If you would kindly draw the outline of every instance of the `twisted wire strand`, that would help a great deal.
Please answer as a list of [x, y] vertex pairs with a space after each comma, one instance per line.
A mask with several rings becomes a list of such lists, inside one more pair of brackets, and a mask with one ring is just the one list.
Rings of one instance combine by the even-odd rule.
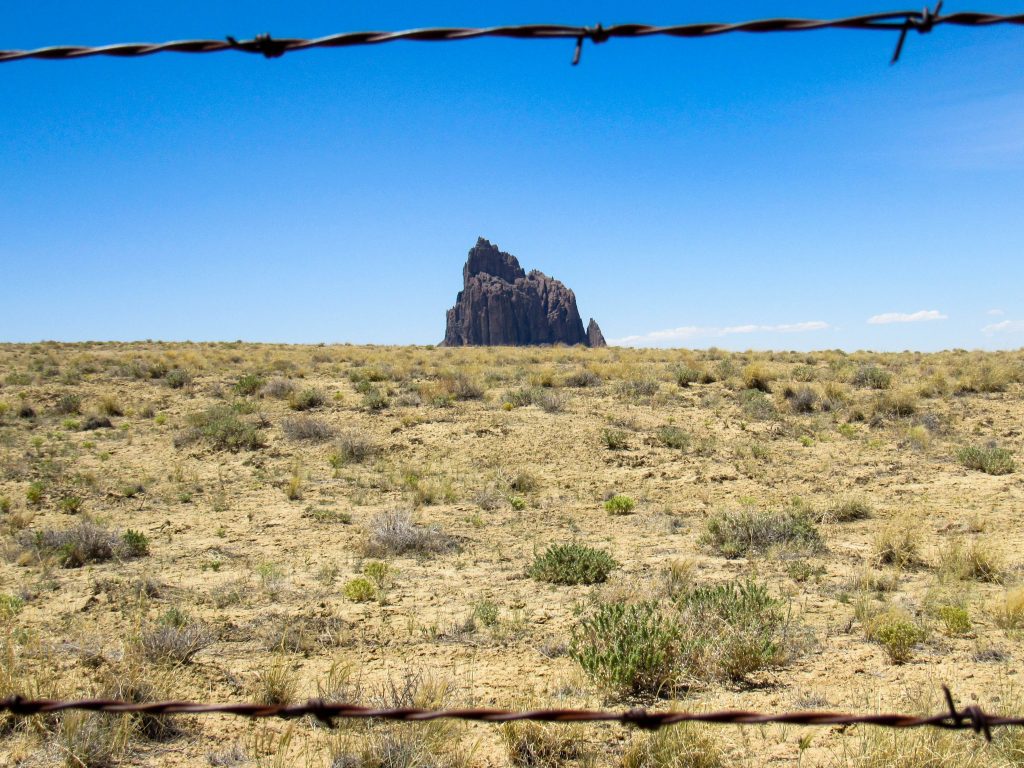
[[602, 43], [614, 38], [643, 38], [648, 37], [699, 38], [735, 33], [801, 32], [828, 29], [901, 32], [901, 41], [909, 29], [927, 33], [938, 26], [989, 27], [1000, 25], [1024, 25], [1024, 14], [1001, 15], [981, 12], [959, 12], [943, 15], [939, 14], [940, 4], [935, 11], [897, 11], [831, 19], [776, 18], [729, 23], [698, 23], [664, 26], [626, 23], [605, 27], [598, 25], [592, 27], [549, 24], [508, 25], [480, 28], [444, 27], [389, 31], [348, 32], [310, 39], [298, 38], [273, 38], [269, 35], [260, 35], [250, 40], [223, 39], [183, 40], [158, 43], [126, 43], [98, 46], [53, 46], [27, 50], [0, 50], [0, 63], [30, 59], [65, 60], [99, 56], [133, 58], [168, 52], [198, 54], [232, 50], [263, 55], [268, 58], [276, 58], [289, 52], [319, 48], [336, 48], [387, 43], [399, 41], [441, 42], [485, 38], [530, 39], [572, 39], [577, 41], [577, 53], [583, 40]]
[[951, 730], [973, 730], [990, 740], [992, 727], [1024, 726], [1024, 717], [990, 714], [975, 704], [958, 710], [948, 688], [944, 688], [947, 711], [937, 714], [921, 716], [902, 714], [864, 714], [821, 711], [804, 711], [772, 713], [733, 709], [705, 712], [666, 711], [653, 713], [643, 709], [632, 709], [622, 712], [570, 709], [511, 710], [488, 708], [451, 709], [393, 708], [376, 708], [312, 699], [303, 704], [269, 705], [250, 703], [215, 704], [185, 701], [169, 701], [137, 703], [114, 699], [88, 699], [78, 700], [32, 699], [14, 696], [0, 701], [0, 712], [6, 711], [20, 717], [77, 710], [117, 714], [177, 715], [182, 714], [224, 714], [257, 718], [277, 718], [290, 719], [311, 716], [328, 725], [339, 719], [380, 719], [404, 722], [419, 722], [443, 719], [497, 723], [524, 721], [555, 723], [579, 723], [612, 722], [653, 730], [675, 724], [689, 722], [744, 725], [773, 723], [812, 726], [834, 726], [871, 725], [896, 729], [930, 727]]

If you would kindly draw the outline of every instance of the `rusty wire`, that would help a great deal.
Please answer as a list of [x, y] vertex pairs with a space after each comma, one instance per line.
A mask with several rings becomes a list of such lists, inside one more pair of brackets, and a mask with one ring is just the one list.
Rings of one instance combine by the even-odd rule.
[[0, 62], [34, 59], [64, 60], [98, 56], [137, 57], [166, 52], [189, 53], [210, 53], [230, 50], [261, 54], [267, 58], [276, 58], [290, 52], [319, 48], [335, 48], [396, 42], [401, 40], [438, 42], [490, 38], [525, 39], [571, 39], [576, 41], [573, 64], [578, 63], [583, 42], [603, 43], [615, 38], [644, 38], [649, 37], [700, 38], [740, 32], [751, 33], [793, 32], [835, 29], [900, 32], [899, 40], [891, 62], [898, 61], [908, 31], [927, 33], [939, 26], [988, 27], [999, 25], [1024, 26], [1024, 14], [1002, 15], [978, 12], [958, 12], [942, 15], [940, 1], [934, 9], [894, 11], [833, 19], [776, 18], [729, 23], [698, 23], [664, 26], [626, 23], [609, 26], [578, 26], [547, 24], [510, 25], [481, 28], [444, 27], [391, 31], [346, 32], [312, 39], [294, 38], [273, 38], [268, 33], [249, 40], [227, 39], [185, 40], [157, 43], [129, 43], [100, 46], [54, 46], [28, 50], [0, 50]]
[[579, 723], [612, 722], [653, 730], [674, 724], [690, 722], [744, 725], [773, 723], [812, 726], [837, 726], [870, 725], [891, 728], [931, 727], [948, 730], [972, 730], [990, 740], [992, 727], [1024, 726], [1024, 717], [991, 714], [974, 704], [958, 710], [950, 690], [943, 687], [947, 710], [939, 714], [921, 716], [902, 714], [862, 714], [821, 711], [800, 711], [771, 714], [744, 710], [724, 710], [705, 712], [666, 711], [652, 712], [642, 709], [632, 709], [622, 712], [569, 709], [548, 709], [521, 711], [488, 708], [468, 709], [375, 708], [312, 699], [303, 704], [269, 705], [250, 703], [215, 704], [180, 701], [137, 703], [111, 699], [66, 700], [30, 699], [14, 696], [0, 701], [0, 712], [6, 711], [19, 716], [50, 714], [68, 710], [80, 710], [116, 714], [176, 715], [181, 714], [224, 714], [258, 718], [291, 719], [310, 716], [329, 726], [339, 719], [377, 719], [407, 722], [420, 722], [441, 719], [502, 723], [521, 721], [556, 723]]

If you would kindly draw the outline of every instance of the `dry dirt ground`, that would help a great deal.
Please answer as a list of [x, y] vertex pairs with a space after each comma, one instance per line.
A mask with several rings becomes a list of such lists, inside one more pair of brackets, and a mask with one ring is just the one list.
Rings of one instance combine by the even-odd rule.
[[[458, 349], [222, 344], [47, 344], [0, 347], [0, 694], [282, 701], [321, 696], [377, 704], [793, 709], [936, 710], [946, 683], [961, 702], [1022, 713], [1018, 671], [1024, 658], [1022, 490], [1024, 353], [749, 353], [566, 349]], [[501, 729], [490, 725], [321, 726], [311, 721], [257, 723], [219, 716], [151, 720], [69, 715], [0, 721], [0, 761], [7, 765], [178, 765], [491, 766], [944, 765], [1024, 765], [1024, 739], [1006, 730], [989, 746], [973, 735], [803, 727], [686, 728], [667, 739], [616, 726]], [[670, 617], [695, 589], [751, 579], [767, 588], [776, 622], [760, 664], [725, 672], [712, 642], [705, 668], [677, 658], [655, 685], [621, 686], [585, 664], [588, 621], [604, 606], [647, 606]], [[618, 564], [601, 584], [559, 585], [531, 577], [531, 565], [550, 545], [572, 543], [607, 551]], [[605, 502], [618, 493], [636, 505], [613, 515]]]

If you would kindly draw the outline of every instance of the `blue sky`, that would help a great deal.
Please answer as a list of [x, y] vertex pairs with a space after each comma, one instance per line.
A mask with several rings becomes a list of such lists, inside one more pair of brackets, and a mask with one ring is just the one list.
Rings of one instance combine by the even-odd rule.
[[[1018, 348], [1024, 345], [1024, 29], [940, 30], [910, 37], [899, 65], [888, 66], [895, 35], [848, 32], [732, 36], [696, 41], [620, 40], [585, 48], [580, 66], [571, 68], [572, 42], [480, 41], [438, 44], [414, 43], [293, 54], [274, 60], [232, 53], [0, 64], [0, 340], [168, 339], [422, 344], [440, 341], [467, 251], [480, 235], [574, 288], [583, 317], [595, 316], [609, 339], [640, 345], [796, 349]], [[538, 22], [573, 24], [734, 20], [772, 15], [831, 16], [903, 7], [889, 2], [372, 2], [34, 2], [3, 9], [0, 49], [200, 37], [315, 36], [343, 30]], [[946, 10], [1020, 11], [1020, 2], [948, 2]]]

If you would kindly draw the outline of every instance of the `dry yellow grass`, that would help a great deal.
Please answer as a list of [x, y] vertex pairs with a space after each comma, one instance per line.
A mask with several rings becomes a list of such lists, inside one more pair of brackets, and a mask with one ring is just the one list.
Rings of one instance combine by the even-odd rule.
[[[739, 684], [698, 680], [677, 700], [645, 704], [694, 708], [914, 708], [906, 694], [950, 685], [961, 700], [1012, 707], [1006, 688], [1020, 659], [1021, 484], [1018, 472], [994, 475], [966, 468], [956, 457], [961, 447], [995, 444], [1019, 458], [1024, 454], [1024, 355], [1017, 353], [793, 354], [565, 349], [468, 349], [143, 343], [0, 345], [0, 693], [60, 695], [108, 693], [111, 680], [138, 680], [130, 695], [209, 699], [334, 697], [397, 703], [424, 695], [410, 674], [427, 676], [449, 705], [624, 705], [588, 678], [566, 650], [578, 624], [599, 601], [645, 601], [666, 611], [693, 589], [752, 578], [780, 602], [793, 633], [778, 665], [755, 671]], [[434, 765], [511, 766], [535, 750], [571, 765], [671, 765], [672, 740], [646, 741], [610, 727], [557, 731], [461, 726], [405, 735], [405, 727], [347, 727], [338, 735], [308, 722], [251, 724], [226, 718], [187, 718], [175, 732], [91, 716], [0, 722], [0, 761], [11, 764], [268, 765], [373, 765], [381, 750], [393, 750], [394, 766]], [[905, 754], [912, 765], [1010, 765], [1021, 751], [926, 734], [864, 739], [856, 729], [701, 729], [712, 764], [882, 765]], [[618, 565], [603, 584], [564, 586], [529, 579], [528, 568], [548, 545], [574, 542], [607, 551]], [[869, 600], [928, 629], [898, 665], [855, 619], [855, 607]], [[756, 545], [716, 547], [707, 521], [730, 519], [754, 509], [800, 525], [801, 547], [749, 524], [736, 529]], [[969, 630], [950, 632], [928, 602], [938, 578], [969, 580]], [[604, 504], [619, 494], [636, 502], [629, 515], [610, 515]], [[138, 652], [158, 641], [176, 667]], [[370, 599], [350, 599], [344, 587], [360, 578]], [[839, 514], [851, 498], [869, 512]]]

